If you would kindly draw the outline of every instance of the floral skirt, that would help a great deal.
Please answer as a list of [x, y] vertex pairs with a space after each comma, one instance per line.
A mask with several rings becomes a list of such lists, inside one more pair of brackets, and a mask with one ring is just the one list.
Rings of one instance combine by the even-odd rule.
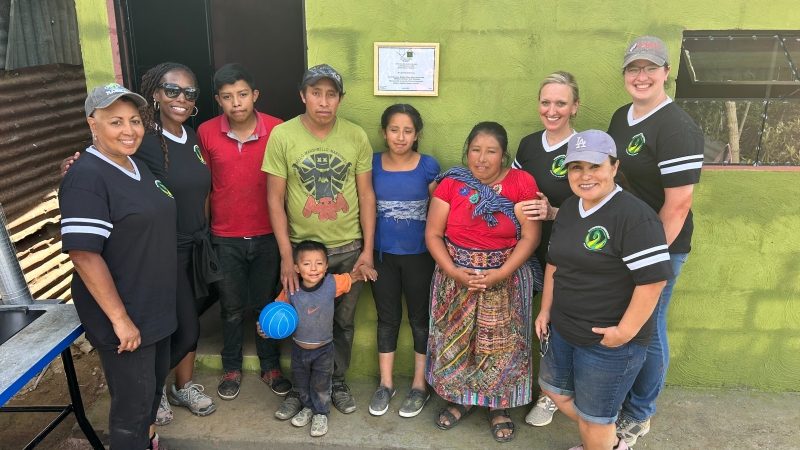
[[[528, 264], [523, 264], [513, 275], [483, 292], [471, 291], [450, 278], [437, 264], [431, 286], [430, 333], [427, 352], [426, 379], [441, 397], [454, 403], [502, 408], [510, 408], [528, 404], [533, 400], [532, 365], [532, 352], [531, 343], [534, 337], [532, 311], [532, 298], [535, 293], [533, 272]], [[447, 241], [447, 249], [457, 266], [479, 269], [499, 268], [511, 253], [513, 248], [490, 251], [480, 251], [461, 248]]]

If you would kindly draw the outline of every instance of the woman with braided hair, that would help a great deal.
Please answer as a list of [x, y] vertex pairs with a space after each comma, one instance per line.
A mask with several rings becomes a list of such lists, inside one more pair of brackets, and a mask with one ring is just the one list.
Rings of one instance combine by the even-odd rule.
[[[155, 425], [167, 425], [174, 415], [169, 404], [188, 407], [197, 416], [209, 415], [217, 409], [211, 398], [203, 393], [203, 387], [192, 382], [196, 346], [199, 338], [199, 316], [209, 294], [208, 285], [220, 278], [219, 267], [209, 240], [207, 204], [211, 183], [210, 173], [200, 152], [194, 130], [183, 125], [186, 120], [197, 113], [195, 103], [199, 94], [195, 76], [189, 68], [181, 64], [168, 62], [160, 64], [151, 69], [142, 77], [141, 94], [150, 104], [139, 109], [145, 131], [141, 144], [133, 158], [147, 166], [159, 181], [159, 187], [175, 199], [177, 210], [178, 269], [177, 274], [177, 306], [178, 328], [170, 337], [170, 369], [175, 369], [175, 382], [168, 391], [165, 386]], [[78, 154], [62, 162], [62, 175], [78, 156]]]
[[177, 211], [178, 255], [177, 300], [178, 329], [171, 337], [170, 367], [175, 370], [175, 383], [165, 390], [158, 413], [156, 425], [166, 425], [171, 421], [173, 414], [169, 404], [186, 407], [199, 417], [210, 414], [217, 409], [211, 398], [203, 393], [203, 387], [192, 382], [195, 354], [200, 331], [199, 315], [208, 293], [208, 284], [219, 279], [218, 265], [208, 238], [207, 204], [211, 183], [210, 173], [200, 153], [194, 129], [183, 125], [186, 120], [197, 113], [195, 102], [199, 95], [195, 76], [189, 68], [179, 63], [167, 62], [150, 69], [142, 78], [141, 93], [144, 98], [153, 102], [140, 109], [146, 131], [142, 144], [134, 157], [145, 163], [176, 199]]

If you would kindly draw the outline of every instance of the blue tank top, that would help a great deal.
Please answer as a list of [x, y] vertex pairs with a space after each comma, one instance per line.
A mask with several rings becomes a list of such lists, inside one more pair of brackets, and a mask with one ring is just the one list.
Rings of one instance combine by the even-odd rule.
[[440, 172], [440, 166], [432, 156], [422, 154], [417, 167], [409, 171], [390, 172], [382, 169], [382, 152], [373, 154], [373, 185], [377, 202], [377, 216], [374, 248], [379, 251], [397, 255], [419, 254], [427, 251], [424, 238], [429, 199], [428, 186]]

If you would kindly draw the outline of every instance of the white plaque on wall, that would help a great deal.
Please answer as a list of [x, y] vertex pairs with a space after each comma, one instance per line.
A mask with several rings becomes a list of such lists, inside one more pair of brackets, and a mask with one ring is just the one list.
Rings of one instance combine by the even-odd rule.
[[374, 44], [374, 95], [409, 96], [438, 96], [439, 48], [439, 43], [396, 43], [382, 42]]

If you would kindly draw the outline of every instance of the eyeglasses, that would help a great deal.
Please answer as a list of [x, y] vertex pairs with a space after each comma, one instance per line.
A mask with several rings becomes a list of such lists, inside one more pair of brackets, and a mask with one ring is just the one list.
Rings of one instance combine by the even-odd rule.
[[199, 96], [199, 88], [191, 86], [190, 87], [182, 88], [178, 85], [173, 83], [163, 83], [158, 86], [164, 89], [165, 95], [169, 98], [177, 98], [183, 92], [186, 100], [192, 102], [196, 101]]
[[623, 69], [623, 73], [627, 76], [634, 77], [639, 75], [643, 71], [648, 76], [656, 74], [663, 66], [653, 65], [649, 65], [644, 67], [636, 66], [629, 66]]
[[548, 324], [545, 332], [540, 337], [539, 342], [540, 352], [540, 356], [543, 357], [547, 354], [550, 344], [551, 328], [550, 324]]

